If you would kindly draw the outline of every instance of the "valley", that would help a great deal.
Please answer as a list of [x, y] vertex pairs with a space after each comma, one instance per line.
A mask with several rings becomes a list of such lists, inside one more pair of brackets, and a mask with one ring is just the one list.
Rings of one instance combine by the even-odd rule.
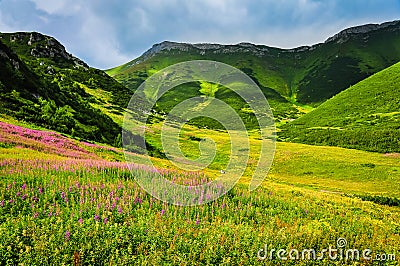
[[[0, 33], [0, 185], [0, 264], [69, 265], [129, 264], [142, 265], [255, 265], [261, 263], [273, 266], [282, 262], [276, 257], [269, 261], [261, 261], [257, 256], [259, 250], [264, 248], [311, 249], [320, 250], [337, 244], [339, 237], [348, 241], [347, 248], [371, 249], [373, 258], [380, 254], [396, 254], [395, 261], [385, 261], [389, 266], [398, 264], [400, 252], [400, 20], [381, 24], [371, 24], [346, 29], [319, 44], [291, 49], [284, 49], [246, 43], [232, 45], [179, 43], [167, 41], [156, 44], [141, 56], [125, 64], [105, 71], [91, 67], [73, 55], [53, 37], [34, 32]], [[146, 88], [133, 109], [127, 109], [130, 99], [144, 81], [166, 67], [189, 60], [212, 60], [233, 66], [248, 75], [267, 99], [273, 113], [274, 131], [267, 138], [275, 150], [272, 165], [259, 187], [253, 191], [248, 191], [261, 156], [261, 146], [265, 141], [253, 110], [239, 95], [226, 86], [201, 80], [182, 84], [165, 93], [147, 114], [141, 109], [159, 92], [157, 88]], [[230, 106], [243, 121], [246, 131], [246, 140], [233, 138], [219, 121], [205, 117], [190, 119], [184, 123], [175, 143], [170, 144], [162, 135], [173, 128], [164, 127], [165, 118], [177, 104], [195, 97], [201, 100], [188, 111], [193, 112], [206, 109], [212, 102], [218, 100]], [[158, 175], [177, 184], [184, 184], [196, 193], [196, 206], [172, 205], [155, 198], [139, 185], [138, 179], [155, 180]], [[251, 146], [238, 149], [248, 156], [243, 174], [234, 188], [214, 201], [204, 203], [210, 195], [199, 186], [228, 175], [228, 164], [233, 155], [232, 145], [248, 141]], [[184, 171], [171, 158], [164, 145], [177, 147], [186, 158], [173, 158], [179, 161], [200, 159], [205, 146], [214, 148], [215, 155], [206, 167], [193, 171]], [[288, 260], [287, 265], [310, 265], [308, 260]], [[370, 264], [375, 262], [362, 259], [348, 264]], [[327, 257], [315, 265], [325, 265], [333, 262]], [[144, 136], [138, 134], [144, 128]]]

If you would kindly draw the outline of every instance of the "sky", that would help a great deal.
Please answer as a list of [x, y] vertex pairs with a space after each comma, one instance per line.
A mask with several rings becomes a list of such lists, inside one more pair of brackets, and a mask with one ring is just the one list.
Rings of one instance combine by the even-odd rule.
[[400, 0], [242, 0], [87, 0], [83, 1], [71, 0], [0, 0], [0, 32], [35, 31], [55, 37], [73, 54], [92, 66], [103, 70], [123, 64], [139, 56], [154, 44], [166, 40], [170, 41], [196, 43], [212, 43], [233, 44], [243, 42], [248, 42], [283, 48], [291, 48], [323, 42], [329, 37], [348, 27], [370, 23], [380, 23], [400, 19]]

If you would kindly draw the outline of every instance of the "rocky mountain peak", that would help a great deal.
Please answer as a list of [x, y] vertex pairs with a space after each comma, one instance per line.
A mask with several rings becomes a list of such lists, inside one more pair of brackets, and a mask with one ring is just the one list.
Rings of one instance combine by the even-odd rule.
[[167, 41], [163, 41], [163, 42], [155, 44], [147, 51], [141, 56], [145, 59], [149, 58], [162, 51], [178, 50], [183, 51], [188, 51], [190, 44], [173, 42]]
[[331, 37], [326, 40], [325, 43], [331, 42], [342, 43], [346, 42], [348, 40], [353, 36], [361, 34], [366, 34], [379, 30], [386, 30], [393, 31], [400, 30], [400, 20], [389, 22], [388, 22], [380, 24], [368, 24], [360, 26], [353, 27], [346, 29]]
[[22, 45], [27, 44], [29, 54], [34, 57], [39, 58], [49, 58], [55, 60], [64, 60], [72, 63], [78, 66], [88, 68], [89, 66], [81, 60], [68, 53], [63, 45], [53, 37], [47, 36], [37, 32], [19, 32], [15, 33], [9, 34], [9, 40], [11, 44]]
[[165, 41], [160, 43], [152, 45], [152, 48], [145, 52], [136, 63], [139, 63], [161, 52], [166, 51], [187, 52], [190, 50], [198, 53], [201, 55], [205, 55], [206, 53], [221, 54], [235, 53], [239, 52], [248, 53], [252, 53], [255, 55], [260, 57], [265, 55], [269, 52], [269, 47], [263, 46], [259, 46], [254, 44], [248, 43], [241, 43], [233, 45], [226, 45], [210, 43], [198, 43], [194, 44]]

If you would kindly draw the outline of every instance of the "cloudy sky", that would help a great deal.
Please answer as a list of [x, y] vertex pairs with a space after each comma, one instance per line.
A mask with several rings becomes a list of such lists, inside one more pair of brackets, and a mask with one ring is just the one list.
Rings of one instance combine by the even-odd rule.
[[27, 31], [38, 31], [55, 37], [65, 45], [68, 51], [86, 61], [89, 65], [103, 69], [113, 67], [134, 59], [156, 43], [166, 40], [182, 42], [208, 42], [230, 44], [242, 42], [249, 42], [285, 48], [290, 48], [322, 42], [330, 36], [347, 27], [369, 23], [377, 23], [400, 19], [400, 0], [251, 0], [247, 1], [239, 0], [96, 0], [78, 1], [74, 0], [0, 0], [0, 32]]

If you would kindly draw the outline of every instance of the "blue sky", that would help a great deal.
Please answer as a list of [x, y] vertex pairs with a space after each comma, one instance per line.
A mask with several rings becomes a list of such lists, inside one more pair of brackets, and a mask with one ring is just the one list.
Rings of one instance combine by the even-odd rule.
[[137, 57], [154, 44], [165, 40], [183, 42], [206, 42], [230, 44], [242, 42], [249, 42], [285, 48], [290, 48], [322, 42], [330, 36], [347, 27], [369, 23], [377, 23], [400, 19], [400, 0], [262, 0], [258, 1], [228, 0], [89, 0], [82, 1], [69, 0], [0, 0], [0, 32], [27, 31], [38, 31], [55, 37], [65, 45], [68, 51], [79, 57], [92, 66], [104, 69], [119, 65]]

